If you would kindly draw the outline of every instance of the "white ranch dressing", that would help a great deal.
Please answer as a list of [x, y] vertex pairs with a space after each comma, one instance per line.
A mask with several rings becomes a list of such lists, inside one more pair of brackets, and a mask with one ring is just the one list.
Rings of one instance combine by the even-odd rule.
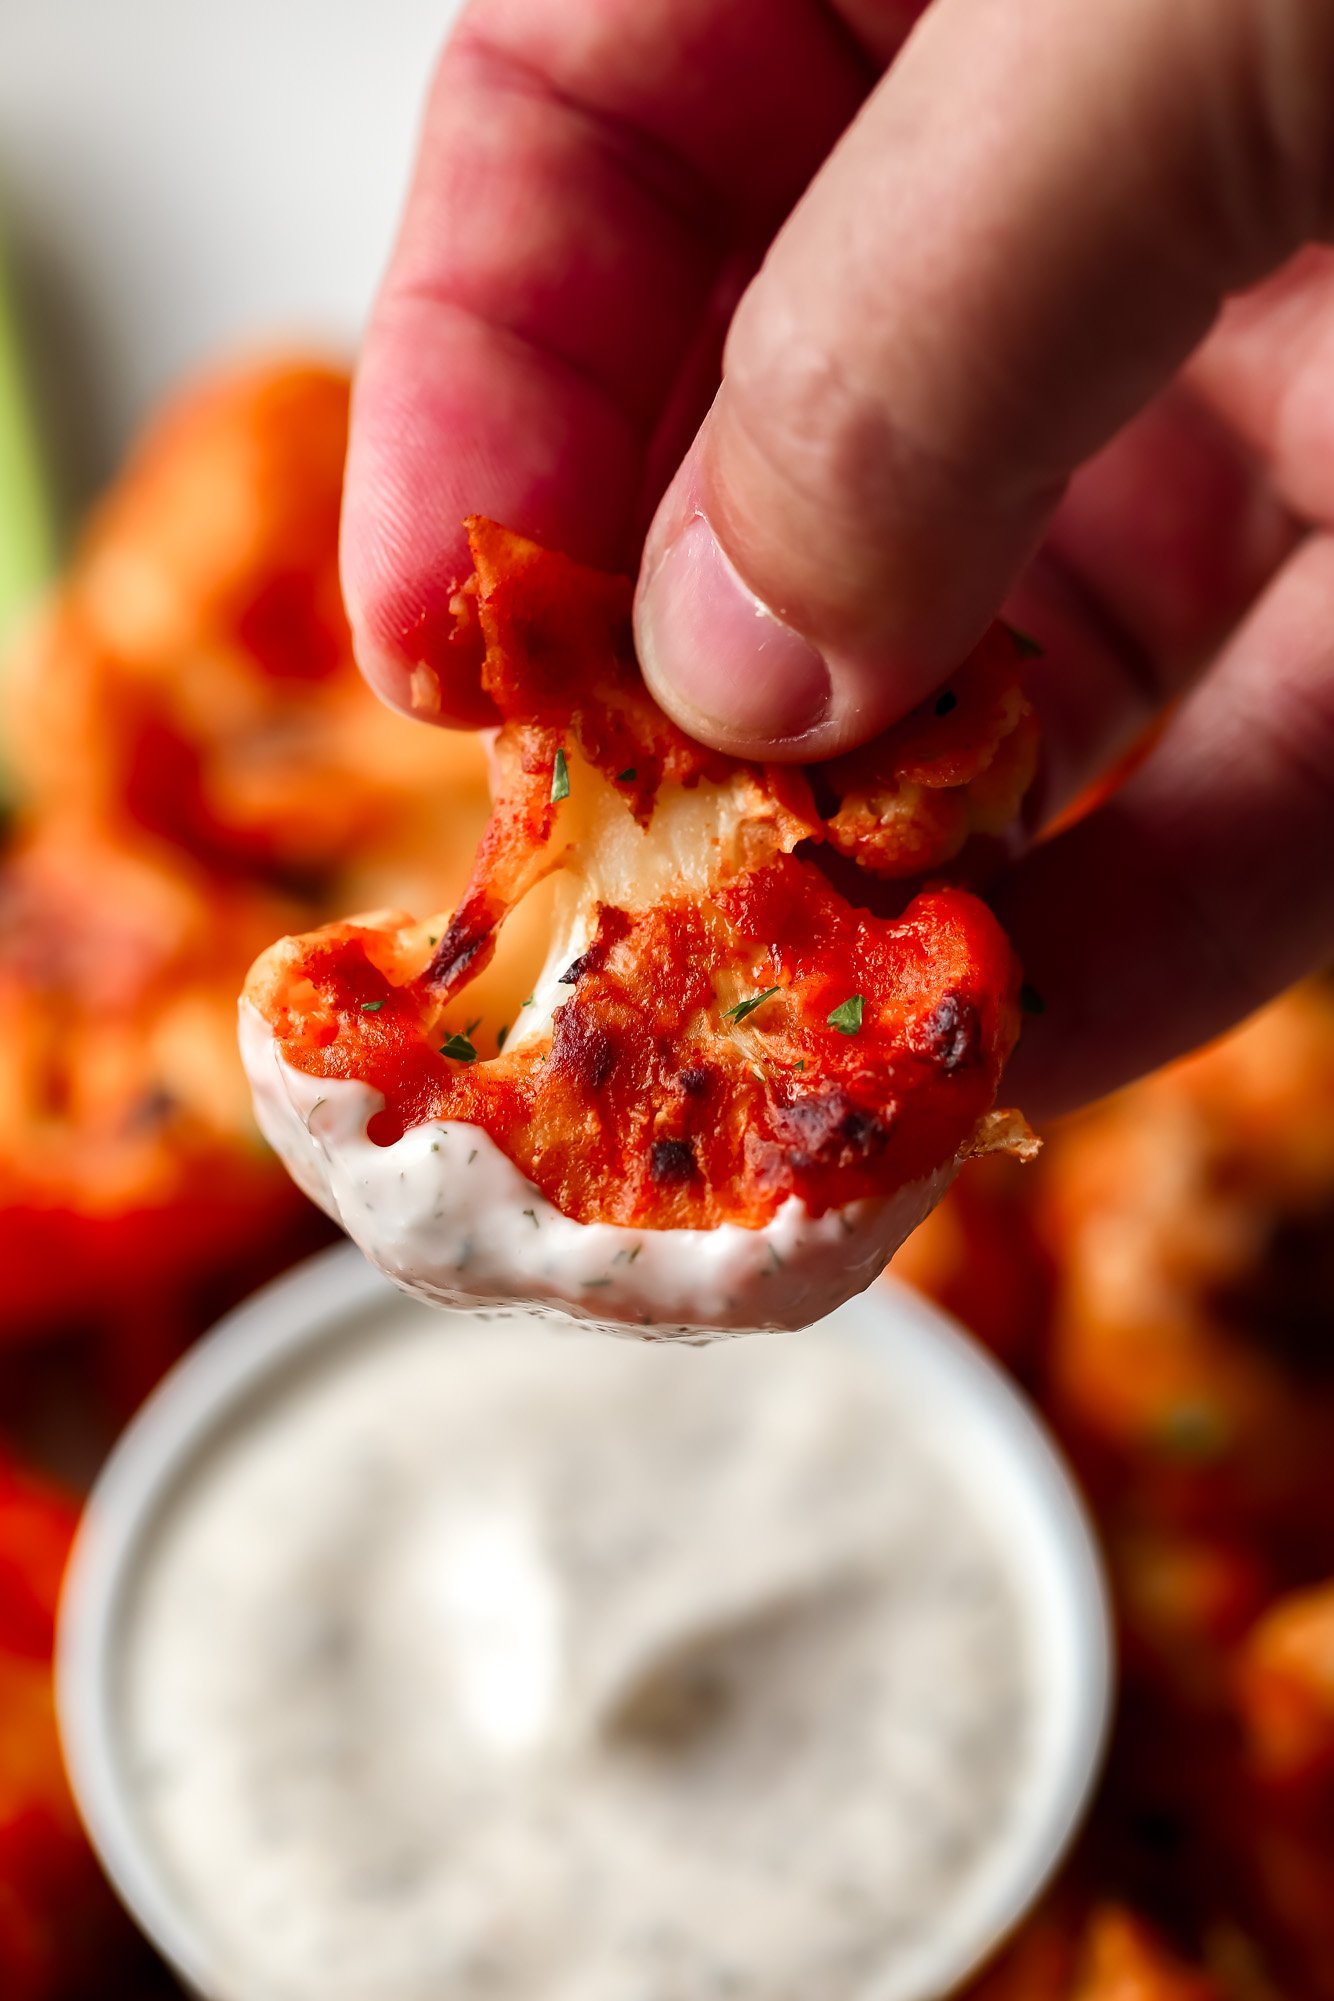
[[881, 1200], [864, 1200], [813, 1218], [800, 1198], [788, 1196], [765, 1226], [650, 1230], [578, 1221], [557, 1210], [482, 1129], [465, 1121], [441, 1120], [413, 1127], [388, 1147], [375, 1144], [366, 1129], [385, 1099], [368, 1083], [314, 1078], [288, 1065], [268, 1024], [249, 1002], [241, 1001], [238, 1036], [261, 1130], [301, 1188], [343, 1227], [372, 1263], [405, 1288], [437, 1304], [457, 1307], [519, 1304], [654, 1338], [686, 1338], [807, 1326], [873, 1282], [903, 1240], [944, 1194], [963, 1158]]
[[195, 1467], [148, 1544], [125, 1616], [118, 1686], [127, 1771], [143, 1829], [212, 1952], [224, 2001], [869, 2001], [902, 2001], [1022, 1814], [1041, 1705], [1041, 1666], [1017, 1562], [999, 1540], [965, 1457], [922, 1445], [917, 1414], [880, 1360], [830, 1331], [693, 1353], [426, 1309], [394, 1302], [297, 1366]]

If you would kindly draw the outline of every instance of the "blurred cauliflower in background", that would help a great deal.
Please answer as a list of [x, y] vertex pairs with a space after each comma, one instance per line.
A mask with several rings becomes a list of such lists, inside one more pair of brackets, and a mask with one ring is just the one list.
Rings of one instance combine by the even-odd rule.
[[1319, 979], [1294, 990], [1222, 1040], [1071, 1120], [1052, 1134], [1033, 1174], [1001, 1180], [977, 1162], [896, 1261], [896, 1268], [958, 1312], [1028, 1383], [1080, 1473], [1100, 1530], [1118, 1616], [1123, 1682], [1119, 1719], [1099, 1802], [1057, 1899], [1033, 1919], [976, 1993], [976, 2001], [1321, 2001], [1334, 1994], [1334, 983]]
[[[0, 1433], [82, 1471], [185, 1343], [225, 1307], [329, 1233], [258, 1138], [236, 1048], [235, 999], [249, 961], [278, 931], [303, 929], [351, 905], [455, 898], [488, 811], [486, 756], [478, 738], [412, 726], [372, 697], [354, 665], [337, 582], [337, 533], [349, 390], [344, 372], [295, 356], [227, 370], [180, 393], [153, 424], [89, 523], [65, 574], [21, 625], [0, 671], [0, 746], [16, 805], [0, 855]], [[149, 1955], [113, 1907], [73, 1816], [56, 1743], [50, 1668], [53, 1611], [75, 1508], [0, 1458], [0, 1993], [9, 2001], [135, 1992]]]
[[51, 1676], [55, 1612], [60, 1582], [77, 1515], [76, 1501], [23, 1473], [0, 1452], [0, 1992], [7, 2001], [48, 2001], [91, 1993], [108, 1950], [133, 1953], [128, 1924], [117, 1911], [84, 1840], [66, 1784], [57, 1737]]
[[349, 389], [344, 372], [297, 356], [226, 370], [180, 393], [157, 418], [91, 519], [66, 573], [22, 628], [3, 671], [3, 731], [20, 806], [0, 863], [0, 1247], [7, 1275], [0, 1338], [11, 1346], [58, 1324], [97, 1340], [122, 1407], [144, 1391], [175, 1350], [226, 1301], [318, 1239], [321, 1226], [287, 1185], [254, 1132], [235, 1048], [234, 1000], [250, 958], [278, 930], [303, 928], [350, 904], [453, 899], [465, 877], [487, 808], [486, 758], [478, 738], [413, 726], [373, 698], [356, 670], [338, 588], [337, 537]]

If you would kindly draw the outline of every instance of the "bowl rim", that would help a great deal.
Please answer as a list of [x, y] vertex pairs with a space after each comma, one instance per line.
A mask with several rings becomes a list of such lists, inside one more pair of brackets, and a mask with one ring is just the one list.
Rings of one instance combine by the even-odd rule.
[[[257, 1292], [227, 1315], [172, 1367], [122, 1433], [89, 1496], [66, 1571], [58, 1618], [55, 1671], [57, 1721], [72, 1795], [94, 1850], [120, 1900], [179, 1976], [208, 2001], [230, 2001], [218, 1982], [217, 1953], [162, 1867], [134, 1812], [133, 1788], [117, 1753], [116, 1674], [119, 1634], [138, 1563], [164, 1501], [241, 1405], [377, 1303], [403, 1296], [349, 1244], [318, 1253]], [[921, 1996], [946, 1995], [981, 1967], [1027, 1913], [1058, 1866], [1088, 1805], [1106, 1750], [1114, 1677], [1114, 1653], [1107, 1587], [1091, 1525], [1071, 1475], [1041, 1419], [1003, 1369], [940, 1309], [900, 1281], [887, 1276], [821, 1323], [893, 1360], [901, 1377], [932, 1400], [936, 1416], [922, 1434], [929, 1452], [934, 1431], [950, 1433], [949, 1457], [958, 1465], [961, 1428], [971, 1461], [997, 1484], [988, 1497], [994, 1523], [1028, 1538], [1023, 1578], [1034, 1639], [1040, 1630], [1048, 1699], [1037, 1707], [1041, 1750], [1017, 1824], [975, 1876], [951, 1936], [923, 1953]]]

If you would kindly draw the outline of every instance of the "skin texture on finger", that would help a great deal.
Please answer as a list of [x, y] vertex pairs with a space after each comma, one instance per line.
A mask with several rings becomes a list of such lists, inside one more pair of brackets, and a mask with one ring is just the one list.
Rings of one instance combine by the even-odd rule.
[[1205, 682], [1188, 698], [1145, 765], [1104, 808], [1031, 853], [999, 884], [994, 901], [1046, 1010], [1028, 1025], [1007, 1077], [1017, 1100], [1038, 1121], [1110, 1090], [1227, 1028], [1334, 952], [1334, 536], [1314, 533], [1292, 556]]
[[1208, 405], [1249, 448], [1290, 511], [1310, 521], [1334, 522], [1334, 250], [1311, 244], [1266, 282], [1228, 301], [1211, 336], [1189, 363], [1185, 377], [1193, 394]]
[[[688, 729], [729, 749], [756, 754], [776, 735], [786, 756], [824, 755], [873, 734], [935, 684], [975, 641], [1034, 546], [1070, 472], [1159, 391], [1207, 331], [1224, 293], [1255, 280], [1326, 219], [1334, 90], [1334, 10], [1290, 0], [1105, 0], [1093, 9], [1058, 0], [937, 0], [796, 208], [734, 320], [722, 390], [651, 532], [638, 604], [641, 653], [654, 692]], [[722, 654], [704, 641], [715, 623], [728, 634]], [[711, 526], [723, 560], [704, 547]]]
[[418, 168], [398, 242], [368, 334], [355, 388], [343, 531], [344, 587], [362, 668], [389, 701], [438, 721], [481, 721], [479, 697], [449, 676], [449, 597], [465, 566], [461, 519], [481, 510], [588, 561], [628, 566], [638, 549], [634, 525], [646, 451], [735, 241], [771, 231], [854, 110], [870, 79], [864, 60], [837, 20], [807, 0], [578, 0], [489, 0], [469, 8], [443, 54], [427, 109]]
[[1129, 425], [1072, 479], [1041, 551], [1002, 608], [1011, 622], [1043, 643], [1044, 653], [1026, 668], [1025, 684], [1042, 720], [1042, 785], [1032, 807], [1042, 825], [1142, 738], [1160, 711], [1188, 690], [1305, 531], [1276, 497], [1253, 456], [1187, 392], [1175, 385]]
[[1035, 571], [1023, 579], [1011, 603], [1015, 621], [1049, 642], [1047, 657], [1032, 666], [1028, 685], [1043, 716], [1047, 786], [1042, 805], [1056, 810], [1135, 740], [1159, 705], [1179, 696], [1307, 528], [1300, 512], [1327, 526], [1334, 522], [1334, 252], [1315, 245], [1299, 253], [1273, 278], [1228, 302], [1213, 332], [1175, 384], [1075, 475], [1062, 501]]
[[1003, 617], [1042, 649], [1024, 665], [1024, 684], [1041, 720], [1038, 775], [1025, 801], [1025, 823], [1032, 834], [1046, 826], [1140, 739], [1158, 711], [1163, 689], [1156, 667], [1067, 567], [1040, 551], [1002, 607]]
[[1303, 529], [1273, 490], [1263, 467], [1215, 415], [1182, 387], [1174, 384], [1073, 476], [1045, 539], [1044, 548], [1070, 570], [1144, 657], [1148, 692], [1157, 701], [1171, 700], [1207, 661], [1291, 551]]

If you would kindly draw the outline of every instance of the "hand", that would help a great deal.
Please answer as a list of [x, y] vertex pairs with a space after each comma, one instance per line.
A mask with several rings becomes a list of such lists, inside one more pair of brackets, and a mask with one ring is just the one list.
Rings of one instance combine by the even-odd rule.
[[1046, 1008], [1015, 1057], [1014, 1096], [1036, 1117], [1103, 1091], [1222, 1028], [1328, 955], [1334, 945], [1334, 254], [1315, 246], [1334, 224], [1334, 3], [1322, 0], [938, 0], [925, 11], [899, 0], [475, 0], [445, 50], [428, 109], [416, 181], [358, 374], [344, 522], [345, 585], [361, 664], [387, 699], [437, 721], [483, 721], [484, 698], [444, 674], [449, 592], [463, 566], [460, 517], [481, 510], [589, 561], [633, 567], [648, 524], [636, 615], [644, 671], [663, 705], [703, 739], [761, 757], [815, 758], [873, 735], [947, 675], [1001, 604], [1047, 648], [1031, 676], [1046, 728], [1045, 810], [1053, 813], [1175, 701], [1155, 750], [1113, 800], [1015, 865], [995, 896]]

